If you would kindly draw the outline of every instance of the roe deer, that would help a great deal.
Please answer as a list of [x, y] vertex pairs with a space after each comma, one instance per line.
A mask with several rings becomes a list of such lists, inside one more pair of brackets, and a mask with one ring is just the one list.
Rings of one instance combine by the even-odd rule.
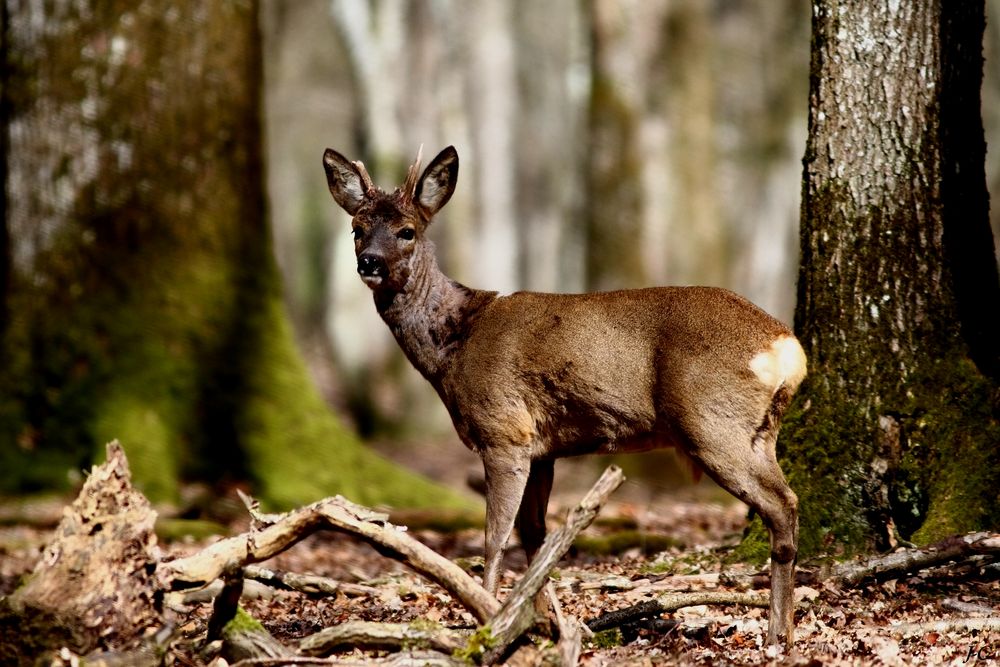
[[327, 148], [323, 161], [331, 193], [338, 204], [351, 215], [358, 273], [374, 294], [375, 306], [410, 361], [435, 388], [448, 410], [461, 440], [483, 459], [486, 484], [485, 588], [497, 594], [503, 554], [516, 521], [523, 546], [531, 559], [546, 535], [544, 522], [556, 458], [592, 453], [631, 452], [676, 445], [721, 485], [760, 514], [771, 535], [771, 594], [768, 642], [793, 641], [793, 579], [797, 548], [797, 497], [789, 487], [776, 460], [775, 444], [782, 416], [807, 369], [801, 346], [787, 327], [733, 292], [710, 287], [666, 287], [571, 295], [519, 292], [508, 295], [468, 288], [446, 277], [438, 267], [433, 245], [424, 234], [434, 215], [448, 202], [456, 186], [459, 156], [448, 146], [419, 175], [420, 155], [410, 168], [404, 185], [388, 194], [375, 186], [363, 165]]

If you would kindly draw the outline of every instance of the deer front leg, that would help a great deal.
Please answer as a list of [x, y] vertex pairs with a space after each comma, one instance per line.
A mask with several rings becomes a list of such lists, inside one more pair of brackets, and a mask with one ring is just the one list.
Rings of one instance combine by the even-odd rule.
[[486, 518], [484, 586], [494, 597], [498, 593], [500, 573], [505, 549], [511, 534], [529, 475], [531, 463], [526, 457], [516, 455], [510, 449], [497, 451], [487, 450], [483, 455], [486, 486]]

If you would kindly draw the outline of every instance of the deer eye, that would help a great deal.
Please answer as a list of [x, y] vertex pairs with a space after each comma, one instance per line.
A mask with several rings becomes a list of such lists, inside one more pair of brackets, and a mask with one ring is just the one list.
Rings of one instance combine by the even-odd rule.
[[361, 227], [357, 226], [352, 228], [352, 233], [355, 240], [358, 240], [364, 237], [364, 231]]
[[398, 231], [396, 235], [399, 239], [407, 241], [413, 240], [415, 237], [415, 230], [410, 227], [404, 227]]

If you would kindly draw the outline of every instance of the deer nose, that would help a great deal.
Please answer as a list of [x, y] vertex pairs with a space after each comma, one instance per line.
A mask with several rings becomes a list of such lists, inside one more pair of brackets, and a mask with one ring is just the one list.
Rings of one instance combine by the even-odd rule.
[[386, 265], [384, 259], [378, 255], [370, 253], [364, 253], [358, 257], [358, 273], [364, 277], [385, 276], [386, 272]]

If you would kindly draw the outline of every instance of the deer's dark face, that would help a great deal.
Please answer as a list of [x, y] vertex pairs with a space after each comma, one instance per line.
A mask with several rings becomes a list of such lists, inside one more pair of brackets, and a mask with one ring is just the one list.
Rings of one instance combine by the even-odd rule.
[[417, 213], [412, 205], [408, 206], [396, 197], [379, 192], [376, 196], [365, 202], [353, 218], [352, 227], [358, 274], [371, 289], [388, 289], [401, 292], [409, 279], [411, 271], [411, 261], [417, 244], [423, 242], [423, 235], [426, 223]]
[[458, 156], [453, 147], [448, 147], [437, 156], [418, 179], [419, 157], [410, 169], [405, 185], [388, 194], [373, 185], [362, 163], [349, 161], [337, 152], [328, 148], [324, 155], [324, 165], [331, 193], [339, 205], [353, 217], [352, 223], [358, 271], [364, 282], [375, 291], [403, 291], [410, 277], [418, 248], [424, 243], [424, 232], [434, 214], [447, 203], [454, 191], [458, 168]]

